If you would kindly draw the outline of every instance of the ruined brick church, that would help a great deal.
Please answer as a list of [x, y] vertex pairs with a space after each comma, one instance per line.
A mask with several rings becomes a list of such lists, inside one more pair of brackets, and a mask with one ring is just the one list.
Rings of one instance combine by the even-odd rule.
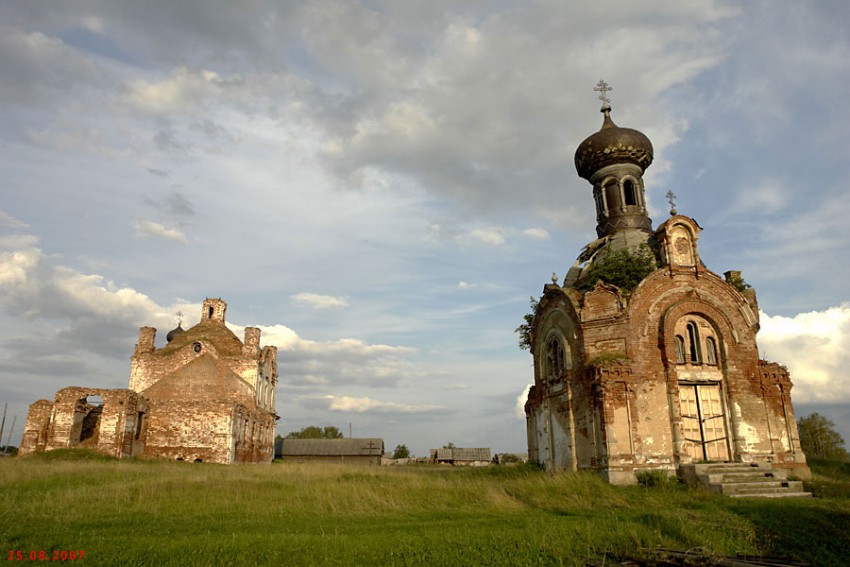
[[759, 359], [756, 340], [760, 322], [755, 291], [743, 282], [739, 272], [729, 271], [722, 279], [701, 262], [697, 243], [701, 229], [694, 219], [676, 212], [672, 197], [670, 217], [654, 229], [647, 213], [643, 174], [654, 158], [651, 141], [638, 130], [618, 127], [612, 120], [606, 84], [600, 80], [603, 120], [601, 129], [582, 141], [574, 156], [578, 174], [593, 186], [598, 238], [586, 246], [559, 286], [557, 276], [545, 286], [528, 330], [534, 365], [534, 382], [525, 405], [529, 456], [550, 470], [594, 470], [616, 484], [632, 483], [640, 471], [661, 470], [674, 475], [682, 465], [707, 461], [757, 463], [771, 463], [803, 478], [810, 475], [801, 447], [791, 399], [791, 382], [785, 367]]
[[272, 462], [275, 425], [275, 393], [278, 379], [276, 346], [260, 347], [260, 328], [246, 327], [243, 342], [225, 326], [226, 301], [207, 298], [203, 304], [200, 323], [184, 331], [180, 324], [167, 335], [167, 345], [155, 348], [156, 328], [142, 326], [131, 362], [129, 389], [107, 389], [70, 387], [57, 391], [53, 401], [40, 400], [30, 405], [20, 451], [21, 455], [60, 448], [85, 447], [116, 457], [143, 456], [199, 462], [229, 463], [244, 462]]

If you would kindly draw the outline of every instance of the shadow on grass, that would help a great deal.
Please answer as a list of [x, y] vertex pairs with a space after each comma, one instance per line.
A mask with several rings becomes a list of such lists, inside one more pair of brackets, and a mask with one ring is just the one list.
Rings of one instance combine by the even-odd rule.
[[747, 519], [756, 527], [759, 547], [767, 554], [788, 557], [818, 565], [847, 565], [850, 542], [850, 503], [824, 500], [774, 501], [751, 499], [734, 503], [730, 508], [736, 513]]
[[101, 462], [118, 462], [119, 459], [90, 449], [74, 448], [64, 448], [28, 455], [21, 458], [34, 461], [45, 461], [49, 462], [56, 461], [78, 461]]

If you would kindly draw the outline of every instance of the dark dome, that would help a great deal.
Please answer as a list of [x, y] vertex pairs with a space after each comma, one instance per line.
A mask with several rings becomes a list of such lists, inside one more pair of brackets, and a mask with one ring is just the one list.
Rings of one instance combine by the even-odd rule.
[[174, 338], [175, 338], [179, 335], [185, 332], [185, 331], [179, 323], [176, 328], [172, 330], [166, 335], [166, 339], [169, 344]]
[[575, 154], [575, 164], [578, 174], [583, 178], [589, 180], [596, 171], [608, 165], [619, 163], [632, 163], [640, 167], [643, 172], [653, 161], [653, 148], [649, 139], [642, 132], [628, 128], [620, 128], [610, 119], [610, 107], [603, 110], [605, 117], [601, 129], [584, 140], [578, 147]]

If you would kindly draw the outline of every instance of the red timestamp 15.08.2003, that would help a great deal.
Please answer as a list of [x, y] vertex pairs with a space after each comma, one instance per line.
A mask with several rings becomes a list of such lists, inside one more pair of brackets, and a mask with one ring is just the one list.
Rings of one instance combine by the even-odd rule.
[[72, 561], [82, 559], [85, 553], [83, 550], [52, 550], [48, 551], [44, 550], [8, 550], [8, 555], [7, 560], [12, 561]]

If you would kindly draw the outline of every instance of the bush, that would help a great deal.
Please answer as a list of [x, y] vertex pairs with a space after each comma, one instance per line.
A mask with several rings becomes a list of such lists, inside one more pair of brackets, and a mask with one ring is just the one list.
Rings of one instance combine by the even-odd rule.
[[648, 488], [657, 488], [678, 487], [680, 482], [677, 476], [668, 475], [666, 471], [658, 470], [650, 470], [636, 473], [636, 477], [638, 485]]
[[635, 250], [621, 249], [610, 251], [604, 256], [594, 261], [577, 286], [581, 291], [588, 291], [596, 285], [597, 281], [616, 286], [627, 296], [651, 273], [656, 269], [656, 259], [650, 248], [646, 245], [642, 245]]
[[850, 460], [850, 456], [844, 447], [845, 441], [836, 430], [834, 422], [816, 412], [810, 415], [802, 417], [798, 420], [798, 427], [801, 445], [804, 452], [808, 457], [819, 457], [836, 460]]
[[411, 457], [411, 454], [407, 446], [402, 444], [396, 446], [392, 456], [393, 459], [406, 459]]

